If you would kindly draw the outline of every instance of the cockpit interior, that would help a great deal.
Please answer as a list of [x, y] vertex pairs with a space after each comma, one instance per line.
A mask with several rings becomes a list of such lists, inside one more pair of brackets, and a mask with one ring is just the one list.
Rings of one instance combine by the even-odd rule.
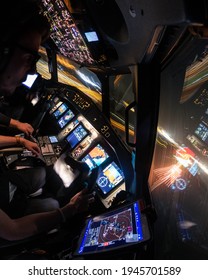
[[[163, 1], [141, 0], [39, 0], [42, 12], [48, 19], [51, 25], [50, 37], [39, 49], [40, 59], [37, 64], [37, 74], [28, 75], [27, 79], [0, 108], [1, 112], [21, 121], [30, 123], [34, 128], [35, 133], [31, 136], [41, 149], [41, 156], [37, 158], [25, 148], [7, 147], [0, 150], [1, 168], [14, 170], [39, 166], [47, 167], [49, 178], [47, 185], [47, 198], [57, 199], [60, 205], [64, 205], [76, 192], [87, 186], [95, 196], [95, 201], [90, 206], [88, 213], [74, 218], [49, 233], [18, 241], [0, 240], [0, 259], [7, 259], [147, 259], [208, 259], [208, 222], [206, 218], [208, 214], [208, 168], [207, 164], [208, 148], [208, 1], [202, 0], [195, 1], [179, 0]], [[83, 173], [87, 167], [88, 178], [83, 180]], [[17, 132], [0, 130], [3, 135]], [[33, 200], [44, 195], [29, 198]]]

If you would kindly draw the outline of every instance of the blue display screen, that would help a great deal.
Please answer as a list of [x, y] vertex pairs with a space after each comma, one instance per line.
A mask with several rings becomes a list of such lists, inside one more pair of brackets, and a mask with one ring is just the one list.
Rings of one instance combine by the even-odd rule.
[[68, 106], [64, 103], [62, 104], [58, 107], [58, 108], [53, 114], [55, 117], [56, 118], [58, 119], [68, 108]]
[[78, 244], [77, 253], [82, 254], [100, 252], [104, 252], [108, 250], [116, 249], [120, 247], [126, 246], [140, 242], [144, 241], [144, 236], [142, 228], [140, 209], [137, 201], [132, 204], [101, 215], [88, 220], [82, 234]]
[[69, 109], [58, 121], [59, 126], [62, 128], [68, 124], [70, 120], [73, 120], [71, 119], [75, 116], [73, 112]]
[[50, 143], [57, 143], [58, 141], [57, 137], [55, 136], [49, 136]]
[[86, 36], [88, 42], [95, 42], [99, 41], [97, 34], [95, 31], [91, 31], [89, 32], [85, 32], [85, 36]]
[[86, 130], [82, 124], [79, 125], [68, 135], [66, 139], [69, 144], [70, 144], [71, 148], [73, 148], [77, 145], [88, 135], [88, 131]]

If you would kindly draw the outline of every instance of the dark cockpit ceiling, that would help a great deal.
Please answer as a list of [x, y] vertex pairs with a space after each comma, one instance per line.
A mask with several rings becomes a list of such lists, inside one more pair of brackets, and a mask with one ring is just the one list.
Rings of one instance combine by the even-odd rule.
[[113, 0], [109, 1], [101, 0], [89, 0], [85, 1], [81, 0], [64, 0], [52, 1], [41, 0], [44, 12], [48, 17], [52, 25], [51, 39], [58, 49], [56, 50], [66, 57], [82, 65], [91, 67], [93, 69], [105, 69], [105, 71], [119, 69], [121, 72], [126, 67], [140, 63], [146, 63], [150, 61], [157, 52], [161, 40], [168, 36], [166, 40], [165, 48], [160, 55], [161, 62], [174, 47], [178, 39], [189, 25], [197, 26], [203, 24], [207, 19], [204, 5], [204, 1], [194, 1], [190, 2], [185, 0], [157, 1], [152, 0], [148, 1], [139, 1], [133, 0], [129, 1]]

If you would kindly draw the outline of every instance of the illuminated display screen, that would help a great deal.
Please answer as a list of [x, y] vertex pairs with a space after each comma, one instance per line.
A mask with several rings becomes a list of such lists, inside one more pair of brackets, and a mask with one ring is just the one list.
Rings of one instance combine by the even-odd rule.
[[68, 124], [71, 119], [75, 116], [73, 112], [69, 109], [58, 121], [59, 126], [62, 128], [67, 124]]
[[66, 139], [69, 144], [70, 144], [71, 148], [73, 148], [81, 142], [88, 134], [87, 130], [86, 130], [82, 124], [79, 125], [68, 135]]
[[62, 105], [58, 107], [58, 108], [53, 114], [55, 117], [56, 118], [58, 119], [68, 108], [68, 107], [64, 102]]
[[31, 88], [36, 79], [37, 79], [38, 75], [39, 74], [34, 74], [32, 75], [28, 74], [25, 82], [22, 83], [27, 86], [29, 88]]
[[97, 184], [104, 195], [108, 194], [111, 191], [121, 182], [123, 181], [124, 177], [122, 170], [119, 168], [115, 162], [112, 162], [100, 173], [97, 180]]
[[85, 36], [86, 36], [88, 42], [94, 42], [99, 41], [97, 34], [95, 31], [90, 31], [92, 32], [85, 32]]
[[[139, 242], [146, 240], [150, 237], [149, 231], [146, 222], [142, 216], [140, 212], [138, 201], [130, 205], [122, 207], [115, 210], [87, 220], [86, 225], [81, 235], [76, 253], [80, 255], [83, 254], [96, 253], [126, 247], [124, 246], [134, 245]], [[144, 230], [144, 224], [146, 229], [148, 230]]]
[[49, 136], [50, 143], [57, 143], [58, 141], [57, 137], [55, 136]]
[[87, 163], [91, 170], [96, 167], [103, 163], [109, 156], [100, 144], [99, 144], [93, 148], [82, 160], [83, 161]]
[[207, 144], [208, 144], [208, 128], [203, 124], [201, 122], [195, 131], [195, 134], [203, 141]]

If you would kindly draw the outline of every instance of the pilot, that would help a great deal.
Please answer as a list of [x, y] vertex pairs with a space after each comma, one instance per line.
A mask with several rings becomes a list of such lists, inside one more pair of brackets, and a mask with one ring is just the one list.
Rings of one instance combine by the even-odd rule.
[[[13, 34], [6, 42], [1, 39], [1, 51], [0, 62], [1, 66], [0, 77], [0, 91], [2, 95], [12, 94], [15, 90], [26, 78], [27, 74], [35, 71], [35, 67], [38, 57], [39, 59], [38, 50], [40, 45], [49, 33], [49, 27], [48, 22], [45, 17], [41, 14], [39, 12], [38, 6], [33, 2], [24, 0], [22, 1], [14, 1], [11, 8], [9, 6], [11, 3], [7, 1], [4, 6], [7, 4], [9, 10], [1, 9], [0, 19], [5, 19], [2, 14], [6, 13], [9, 14], [9, 19], [16, 23], [13, 26]], [[26, 238], [42, 232], [46, 232], [57, 227], [60, 223], [64, 222], [69, 218], [80, 212], [87, 211], [89, 204], [93, 201], [93, 197], [87, 193], [87, 189], [84, 189], [73, 196], [67, 204], [60, 208], [50, 211], [28, 215], [16, 219], [9, 216], [3, 209], [5, 201], [9, 202], [13, 199], [12, 194], [12, 190], [8, 192], [8, 185], [10, 182], [1, 171], [0, 176], [1, 193], [5, 194], [6, 199], [4, 201], [2, 194], [0, 196], [0, 237], [9, 240], [17, 240]], [[20, 137], [0, 136], [0, 146], [17, 144], [19, 145], [23, 145], [37, 155], [40, 153], [37, 144]], [[20, 15], [21, 24], [19, 27], [15, 19], [16, 15]], [[7, 25], [4, 21], [5, 28], [11, 26], [11, 22]], [[9, 34], [7, 29], [6, 33]]]
[[[5, 3], [4, 8], [1, 7], [0, 15], [0, 19], [3, 20], [1, 26], [3, 26], [1, 33], [0, 44], [0, 93], [1, 99], [11, 96], [15, 91], [17, 87], [21, 85], [23, 81], [25, 81], [28, 74], [35, 72], [36, 68], [35, 66], [39, 55], [37, 51], [40, 40], [36, 31], [34, 30], [32, 36], [36, 36], [36, 42], [29, 41], [29, 33], [30, 23], [23, 31], [22, 29], [25, 20], [29, 23], [30, 19], [27, 19], [27, 9], [20, 11], [20, 3], [9, 3]], [[25, 147], [36, 155], [40, 155], [40, 150], [37, 144], [24, 138], [20, 137], [4, 136], [0, 135], [0, 148], [17, 145], [21, 145]], [[4, 125], [14, 127], [28, 135], [32, 133], [33, 129], [30, 124], [20, 122], [9, 118], [2, 114], [0, 114], [0, 125]], [[41, 33], [43, 39], [48, 35], [47, 31], [41, 28], [42, 20], [38, 23], [36, 23], [36, 27]], [[6, 21], [4, 14], [5, 12], [9, 14], [9, 22]], [[26, 42], [24, 38], [28, 35], [28, 42]], [[20, 34], [21, 31], [24, 35]], [[22, 63], [21, 67], [18, 66]], [[24, 1], [28, 3], [30, 1]], [[24, 18], [20, 18], [24, 15]]]

